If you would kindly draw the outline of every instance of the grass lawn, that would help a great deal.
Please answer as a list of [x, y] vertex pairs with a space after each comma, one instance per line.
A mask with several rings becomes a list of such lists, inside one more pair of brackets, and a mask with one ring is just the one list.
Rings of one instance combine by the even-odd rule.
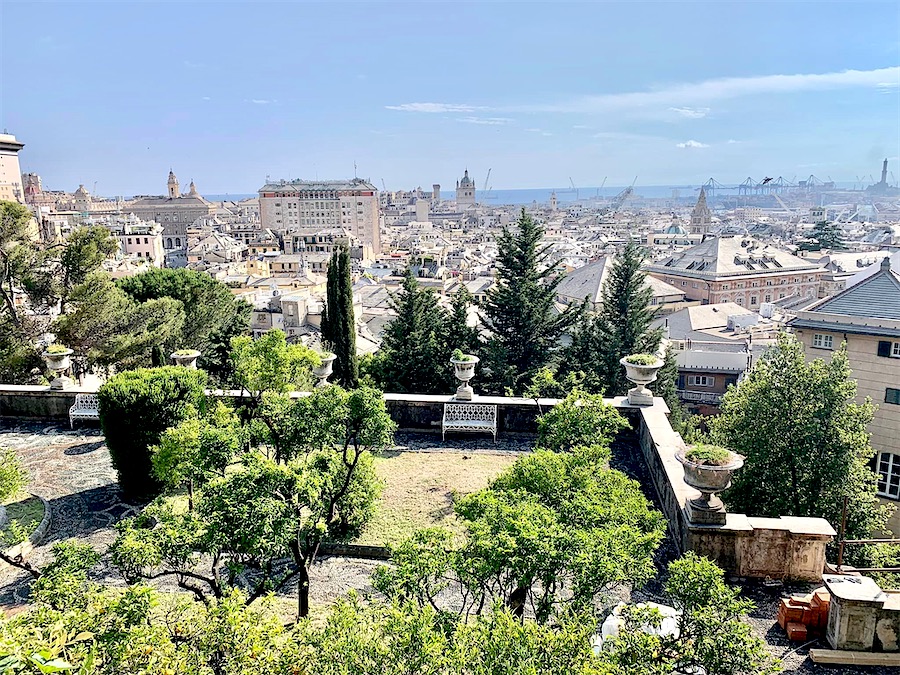
[[453, 511], [454, 499], [486, 487], [488, 482], [517, 460], [515, 456], [483, 454], [401, 452], [388, 454], [375, 459], [376, 472], [384, 482], [384, 490], [375, 515], [354, 543], [369, 545], [390, 545], [397, 544], [421, 527], [443, 525], [456, 528], [456, 520]]
[[0, 544], [7, 547], [11, 545], [11, 539], [10, 524], [14, 521], [30, 535], [40, 523], [44, 515], [44, 509], [43, 502], [38, 498], [27, 493], [20, 493], [8, 499], [4, 504], [7, 511], [8, 521], [0, 531]]

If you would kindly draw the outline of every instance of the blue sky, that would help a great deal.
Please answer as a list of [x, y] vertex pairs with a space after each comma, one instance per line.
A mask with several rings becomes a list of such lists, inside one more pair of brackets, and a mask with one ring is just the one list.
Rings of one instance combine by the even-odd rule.
[[699, 184], [711, 176], [725, 183], [777, 175], [853, 181], [857, 175], [877, 174], [883, 157], [893, 158], [892, 169], [900, 180], [900, 7], [897, 2], [731, 2], [437, 3], [190, 3], [184, 2], [30, 3], [1, 0], [0, 5], [0, 125], [27, 144], [20, 156], [23, 170], [41, 173], [46, 188], [74, 190], [80, 182], [102, 194], [162, 193], [170, 165], [185, 185], [193, 177], [202, 193], [254, 193], [267, 178], [334, 178], [352, 176], [355, 161], [359, 175], [396, 189], [440, 183], [449, 188], [467, 166], [480, 186], [489, 168], [494, 189], [565, 186], [571, 178], [580, 186], [631, 184]]

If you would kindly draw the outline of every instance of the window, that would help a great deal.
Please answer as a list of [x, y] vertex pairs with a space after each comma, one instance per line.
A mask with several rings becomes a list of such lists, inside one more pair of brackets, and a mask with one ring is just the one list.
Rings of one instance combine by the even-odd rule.
[[710, 376], [698, 375], [688, 375], [687, 380], [689, 385], [699, 386], [706, 387], [710, 387], [714, 386], [715, 382], [715, 377]]
[[833, 336], [829, 335], [821, 334], [814, 334], [813, 336], [812, 347], [820, 349], [833, 349]]
[[878, 346], [877, 355], [883, 357], [900, 358], [900, 342], [883, 341], [879, 341]]
[[750, 305], [757, 305], [758, 303], [758, 296], [754, 296], [756, 295], [750, 297]]
[[891, 388], [887, 388], [885, 395], [885, 403], [900, 405], [900, 389]]
[[900, 499], [900, 455], [886, 452], [881, 452], [878, 457], [878, 463], [877, 470], [879, 475], [877, 491], [880, 496], [896, 499]]
[[128, 237], [130, 238], [127, 238], [127, 242], [130, 246], [132, 243], [132, 238]]

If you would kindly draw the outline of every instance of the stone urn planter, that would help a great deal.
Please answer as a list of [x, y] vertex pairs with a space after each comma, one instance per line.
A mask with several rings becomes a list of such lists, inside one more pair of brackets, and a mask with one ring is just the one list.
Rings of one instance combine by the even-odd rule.
[[699, 444], [691, 448], [676, 452], [676, 458], [683, 466], [685, 483], [701, 493], [700, 497], [688, 501], [687, 508], [689, 520], [694, 523], [709, 524], [725, 524], [725, 507], [717, 494], [730, 487], [733, 472], [743, 466], [744, 457], [723, 448]]
[[328, 385], [327, 379], [333, 374], [333, 363], [336, 359], [336, 355], [332, 353], [327, 353], [329, 354], [320, 355], [321, 360], [321, 364], [313, 369], [313, 373], [319, 380], [315, 387], [323, 387]]
[[60, 345], [49, 345], [42, 355], [48, 369], [56, 375], [55, 379], [50, 383], [50, 388], [54, 390], [60, 390], [70, 388], [73, 383], [71, 379], [63, 374], [71, 365], [70, 358], [73, 351]]
[[193, 369], [197, 369], [197, 359], [201, 356], [201, 352], [197, 350], [185, 349], [174, 351], [170, 356], [170, 357], [177, 366], [181, 366]]
[[473, 355], [465, 354], [459, 353], [454, 353], [449, 362], [453, 365], [455, 376], [461, 383], [456, 392], [455, 398], [459, 400], [472, 401], [474, 393], [468, 382], [475, 376], [475, 368], [480, 359]]
[[653, 405], [653, 393], [645, 386], [657, 379], [657, 373], [664, 363], [662, 359], [652, 354], [636, 354], [627, 356], [620, 360], [620, 364], [626, 368], [626, 378], [637, 386], [628, 391], [628, 400], [631, 405]]

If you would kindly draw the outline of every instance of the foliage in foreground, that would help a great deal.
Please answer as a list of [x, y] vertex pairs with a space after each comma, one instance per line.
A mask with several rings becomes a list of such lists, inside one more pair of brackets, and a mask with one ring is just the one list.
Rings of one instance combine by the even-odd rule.
[[67, 543], [55, 546], [55, 558], [35, 582], [32, 608], [0, 622], [0, 668], [5, 672], [32, 673], [77, 672], [83, 675], [142, 673], [154, 675], [266, 675], [277, 672], [298, 675], [369, 675], [373, 673], [446, 675], [667, 675], [701, 665], [709, 675], [760, 675], [777, 672], [776, 666], [743, 619], [752, 606], [724, 583], [721, 570], [707, 560], [690, 555], [671, 564], [667, 592], [676, 608], [682, 611], [679, 637], [647, 635], [644, 627], [659, 623], [651, 611], [629, 608], [619, 637], [606, 641], [602, 652], [591, 648], [599, 624], [592, 612], [565, 612], [551, 625], [520, 618], [498, 603], [483, 607], [484, 611], [466, 621], [431, 606], [409, 601], [363, 601], [353, 593], [335, 603], [323, 621], [304, 620], [286, 627], [277, 618], [271, 596], [250, 605], [241, 590], [232, 590], [204, 604], [173, 595], [162, 595], [147, 586], [131, 585], [124, 589], [109, 589], [87, 580], [86, 571], [100, 557], [87, 546]]

